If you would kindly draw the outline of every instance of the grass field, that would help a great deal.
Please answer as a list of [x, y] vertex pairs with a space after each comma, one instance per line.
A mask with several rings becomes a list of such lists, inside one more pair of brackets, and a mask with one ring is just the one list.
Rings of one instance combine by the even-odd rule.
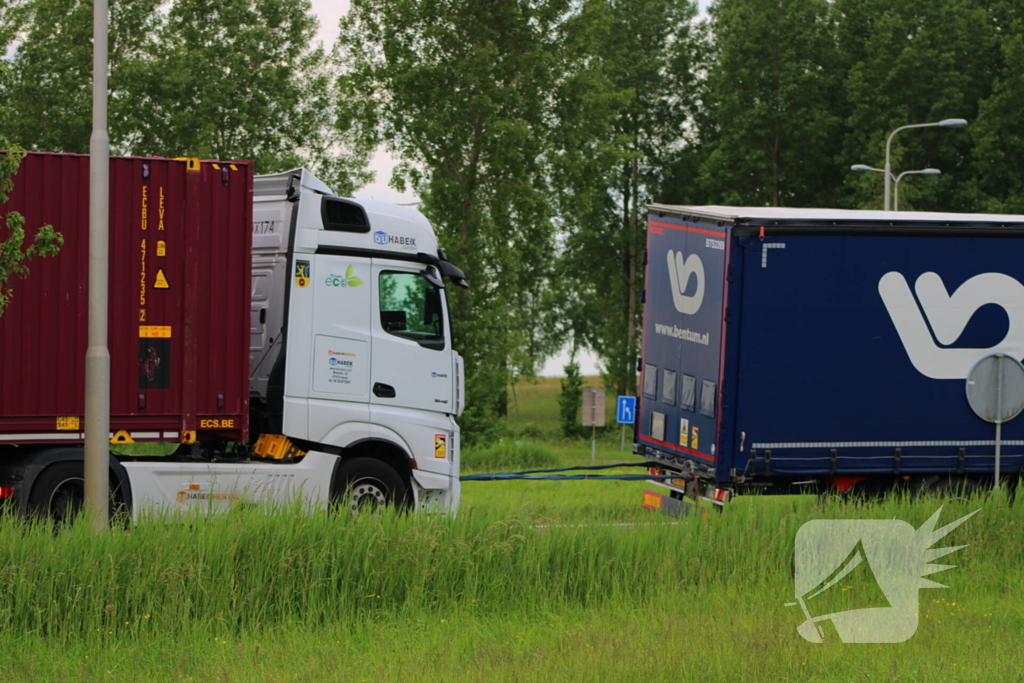
[[[434, 515], [313, 516], [292, 508], [267, 512], [244, 510], [220, 517], [171, 523], [155, 519], [96, 538], [80, 527], [60, 533], [10, 520], [0, 527], [0, 681], [505, 681], [553, 683], [563, 681], [1024, 681], [1024, 571], [1024, 510], [1001, 499], [888, 501], [868, 505], [794, 497], [738, 498], [723, 515], [696, 515], [676, 521], [641, 509], [642, 482], [500, 482], [464, 482], [462, 510], [456, 518]], [[941, 544], [967, 546], [942, 561], [959, 567], [931, 577], [949, 588], [922, 590], [919, 632], [905, 643], [885, 645], [810, 644], [795, 633], [802, 617], [793, 606], [793, 542], [801, 523], [814, 518], [902, 518], [917, 527], [944, 503], [943, 524], [978, 508], [982, 510]], [[589, 443], [547, 445], [559, 462], [589, 461]], [[597, 454], [604, 463], [620, 459], [616, 440]], [[840, 592], [839, 605], [856, 606], [855, 593]], [[521, 417], [531, 407], [520, 392]]]

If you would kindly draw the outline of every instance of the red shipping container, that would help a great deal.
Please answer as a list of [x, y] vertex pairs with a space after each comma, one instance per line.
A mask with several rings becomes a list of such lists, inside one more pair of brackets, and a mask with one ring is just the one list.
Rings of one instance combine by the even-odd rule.
[[[252, 163], [115, 157], [110, 160], [109, 302], [108, 344], [111, 360], [111, 429], [142, 441], [248, 440], [249, 320], [251, 277]], [[89, 201], [89, 157], [84, 155], [29, 153], [20, 166], [8, 204], [0, 205], [0, 212], [18, 211], [23, 215], [29, 240], [40, 225], [50, 224], [64, 236], [65, 243], [57, 257], [31, 259], [27, 280], [12, 279], [13, 299], [0, 320], [0, 443], [76, 442], [83, 440], [87, 312]], [[8, 236], [6, 228], [0, 227], [0, 240]]]

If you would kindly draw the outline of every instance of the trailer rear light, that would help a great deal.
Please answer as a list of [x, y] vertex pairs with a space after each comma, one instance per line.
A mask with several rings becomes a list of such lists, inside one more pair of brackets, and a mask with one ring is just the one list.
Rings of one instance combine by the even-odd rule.
[[718, 488], [714, 488], [713, 495], [714, 500], [725, 503], [729, 501], [730, 494], [728, 490]]
[[13, 498], [15, 493], [15, 486], [0, 486], [0, 499]]

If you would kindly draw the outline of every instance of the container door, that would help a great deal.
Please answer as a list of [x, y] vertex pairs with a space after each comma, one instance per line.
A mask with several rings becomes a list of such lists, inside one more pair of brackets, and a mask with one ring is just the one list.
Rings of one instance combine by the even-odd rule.
[[446, 318], [445, 292], [437, 283], [436, 271], [427, 272], [424, 264], [374, 259], [371, 332], [373, 339], [373, 354], [371, 380], [371, 404], [415, 409], [445, 413], [454, 413], [454, 371], [448, 322]]

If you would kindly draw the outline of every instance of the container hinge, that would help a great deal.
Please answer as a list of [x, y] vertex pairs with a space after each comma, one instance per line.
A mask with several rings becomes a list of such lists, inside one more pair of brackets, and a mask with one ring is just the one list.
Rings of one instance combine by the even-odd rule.
[[766, 449], [765, 452], [765, 476], [770, 476], [771, 472], [771, 455], [772, 453], [770, 449]]
[[833, 448], [830, 452], [831, 475], [835, 477], [837, 470], [837, 449]]
[[902, 450], [901, 448], [896, 448], [894, 456], [894, 474], [900, 474], [900, 466]]
[[965, 447], [959, 448], [958, 460], [957, 473], [960, 474], [964, 473], [965, 469]]

